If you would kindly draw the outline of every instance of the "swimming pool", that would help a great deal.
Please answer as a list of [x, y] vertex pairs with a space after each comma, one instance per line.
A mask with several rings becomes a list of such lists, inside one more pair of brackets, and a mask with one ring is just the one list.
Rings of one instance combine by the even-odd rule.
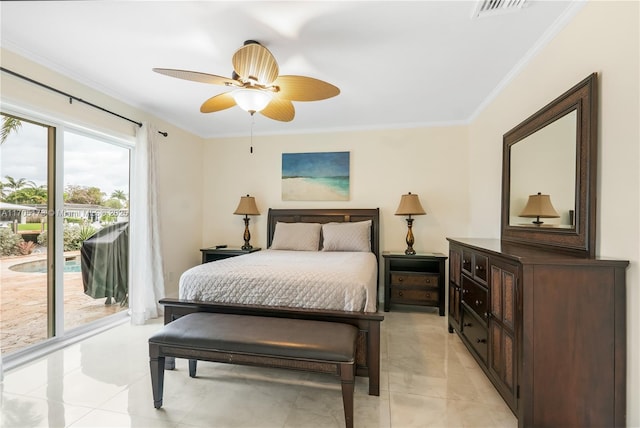
[[[28, 273], [47, 273], [47, 260], [38, 260], [36, 261], [28, 262], [19, 264], [9, 267], [9, 269], [17, 272]], [[79, 256], [65, 258], [64, 267], [64, 272], [67, 273], [77, 272], [81, 272], [81, 264]]]

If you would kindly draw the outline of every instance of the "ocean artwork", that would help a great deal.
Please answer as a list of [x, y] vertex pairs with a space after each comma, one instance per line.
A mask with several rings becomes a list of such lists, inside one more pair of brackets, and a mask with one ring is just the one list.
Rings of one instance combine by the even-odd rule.
[[349, 201], [350, 185], [350, 152], [318, 152], [316, 153], [282, 153], [282, 201]]

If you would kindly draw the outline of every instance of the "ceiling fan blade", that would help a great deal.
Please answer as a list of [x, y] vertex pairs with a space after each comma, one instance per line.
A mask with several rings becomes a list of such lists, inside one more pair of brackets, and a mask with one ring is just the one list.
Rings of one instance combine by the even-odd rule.
[[257, 43], [249, 43], [237, 50], [232, 57], [232, 63], [235, 71], [245, 82], [252, 78], [262, 85], [269, 85], [278, 77], [279, 69], [277, 62], [271, 52], [263, 46]]
[[274, 97], [267, 107], [260, 111], [261, 114], [271, 119], [286, 122], [292, 121], [295, 115], [295, 110], [292, 102], [288, 100]]
[[280, 88], [278, 96], [282, 98], [294, 101], [314, 101], [321, 100], [333, 97], [340, 93], [340, 89], [331, 84], [321, 80], [304, 76], [288, 75], [284, 75], [278, 77], [273, 83]]
[[158, 68], [153, 68], [152, 70], [157, 73], [186, 80], [204, 83], [231, 86], [240, 86], [239, 82], [230, 78], [211, 74], [192, 71], [174, 69]]
[[230, 92], [226, 92], [228, 93], [223, 93], [210, 98], [204, 102], [200, 108], [201, 113], [208, 113], [220, 111], [232, 107], [236, 105], [236, 103]]

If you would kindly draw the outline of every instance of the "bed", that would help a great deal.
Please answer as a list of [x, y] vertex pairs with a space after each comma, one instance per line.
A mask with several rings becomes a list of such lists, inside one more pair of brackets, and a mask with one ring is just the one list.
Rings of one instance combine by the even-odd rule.
[[[379, 209], [269, 209], [267, 223], [267, 248], [278, 247], [282, 242], [274, 242], [274, 237], [281, 238], [283, 230], [279, 223], [292, 227], [306, 223], [352, 223], [369, 222], [370, 253], [368, 257], [374, 260], [375, 270], [373, 283], [362, 287], [370, 287], [368, 292], [353, 292], [354, 299], [344, 298], [351, 303], [343, 307], [309, 304], [305, 302], [297, 307], [279, 297], [261, 301], [258, 296], [250, 297], [249, 301], [236, 301], [208, 295], [202, 291], [186, 291], [188, 287], [183, 286], [181, 277], [181, 298], [166, 298], [159, 301], [165, 307], [165, 324], [191, 312], [206, 312], [269, 316], [285, 318], [321, 320], [351, 324], [359, 328], [359, 332], [356, 354], [356, 376], [369, 377], [369, 394], [379, 396], [380, 347], [380, 324], [385, 317], [377, 313], [379, 284], [377, 263], [379, 259]], [[248, 255], [210, 263], [206, 266], [195, 267], [196, 276], [203, 276], [194, 282], [199, 282], [209, 270], [220, 268], [251, 272], [253, 268], [247, 265], [252, 258]], [[262, 254], [257, 260], [274, 260], [270, 250], [264, 250], [253, 254], [257, 255]], [[235, 278], [241, 287], [255, 278]], [[305, 279], [303, 286], [311, 287], [312, 279]], [[359, 282], [356, 278], [347, 282]], [[274, 234], [279, 227], [279, 235]], [[328, 241], [321, 244], [332, 245]], [[206, 301], [212, 299], [218, 301]]]

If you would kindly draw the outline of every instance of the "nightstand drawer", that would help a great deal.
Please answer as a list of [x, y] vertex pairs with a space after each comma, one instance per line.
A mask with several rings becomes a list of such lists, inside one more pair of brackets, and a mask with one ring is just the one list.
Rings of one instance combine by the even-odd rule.
[[431, 289], [417, 288], [409, 288], [394, 286], [391, 287], [391, 299], [393, 302], [404, 303], [409, 303], [413, 302], [418, 303], [437, 303], [439, 300], [438, 288]]
[[439, 274], [425, 274], [421, 273], [401, 272], [391, 272], [391, 286], [411, 286], [434, 287], [438, 287]]

